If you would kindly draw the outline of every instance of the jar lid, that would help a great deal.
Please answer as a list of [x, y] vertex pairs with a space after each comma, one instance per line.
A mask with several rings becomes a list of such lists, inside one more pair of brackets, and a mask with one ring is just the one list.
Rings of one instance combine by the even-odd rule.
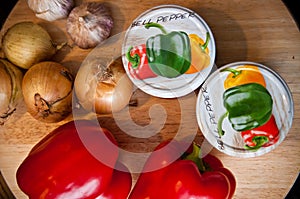
[[181, 97], [192, 92], [201, 85], [210, 73], [214, 64], [216, 52], [214, 37], [209, 27], [206, 23], [198, 14], [191, 10], [177, 5], [162, 5], [146, 11], [136, 18], [128, 29], [125, 36], [122, 48], [122, 56], [123, 64], [127, 74], [135, 85], [146, 93], [156, 97], [169, 98]]
[[198, 124], [205, 138], [217, 149], [229, 155], [239, 157], [253, 157], [262, 155], [274, 149], [283, 141], [292, 125], [293, 115], [293, 102], [291, 93], [285, 81], [273, 70], [261, 64], [252, 62], [236, 62], [224, 66], [215, 71], [207, 80], [201, 88], [197, 100], [196, 111]]

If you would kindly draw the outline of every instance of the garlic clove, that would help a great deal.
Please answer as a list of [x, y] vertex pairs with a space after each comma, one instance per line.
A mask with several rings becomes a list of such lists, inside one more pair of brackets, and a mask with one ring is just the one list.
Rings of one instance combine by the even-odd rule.
[[67, 17], [74, 5], [74, 1], [72, 0], [28, 0], [27, 2], [29, 7], [36, 15], [36, 17], [49, 21], [53, 21], [58, 19], [65, 18]]
[[68, 17], [67, 22], [66, 28], [68, 33], [75, 44], [84, 49], [91, 48], [95, 47], [104, 40], [109, 37], [111, 30], [113, 27], [113, 19], [108, 8], [104, 4], [100, 2], [86, 2], [74, 8], [70, 13]]

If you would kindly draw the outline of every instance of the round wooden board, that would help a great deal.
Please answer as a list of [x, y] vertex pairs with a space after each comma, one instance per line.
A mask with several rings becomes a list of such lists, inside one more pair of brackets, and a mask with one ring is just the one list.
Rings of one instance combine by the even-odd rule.
[[[269, 0], [263, 1], [243, 1], [191, 0], [187, 1], [177, 0], [165, 0], [139, 1], [128, 0], [108, 1], [103, 1], [111, 10], [115, 25], [112, 31], [112, 36], [125, 31], [136, 17], [148, 9], [161, 4], [177, 4], [193, 10], [203, 17], [210, 26], [216, 40], [217, 52], [216, 65], [218, 66], [237, 61], [250, 61], [259, 62], [270, 67], [280, 74], [286, 81], [292, 92], [295, 112], [293, 125], [288, 135], [278, 148], [269, 153], [259, 157], [244, 159], [228, 156], [214, 149], [210, 152], [222, 160], [225, 166], [233, 172], [237, 180], [237, 187], [234, 198], [284, 198], [298, 175], [300, 167], [300, 137], [298, 133], [300, 129], [297, 125], [300, 121], [300, 55], [300, 34], [295, 23], [282, 2]], [[128, 112], [131, 117], [126, 120], [129, 124], [134, 123], [140, 126], [146, 126], [155, 120], [151, 117], [151, 112], [160, 111], [167, 117], [161, 132], [147, 139], [134, 138], [121, 131], [113, 132], [121, 148], [132, 152], [149, 152], [161, 141], [174, 137], [180, 128], [186, 129], [195, 128], [197, 132], [196, 141], [200, 143], [204, 140], [202, 134], [197, 127], [195, 108], [197, 91], [180, 99], [163, 99], [150, 96], [137, 89], [133, 96], [137, 101], [137, 106], [130, 106]], [[15, 174], [18, 167], [33, 146], [48, 133], [57, 127], [73, 119], [72, 115], [58, 123], [51, 124], [38, 122], [27, 113], [25, 105], [21, 103], [16, 111], [0, 129], [0, 169], [7, 183], [17, 198], [27, 198], [17, 186]], [[75, 76], [82, 62], [92, 49], [82, 50], [73, 44], [65, 29], [66, 19], [49, 22], [36, 18], [33, 13], [28, 7], [25, 0], [20, 0], [16, 5], [7, 19], [1, 31], [1, 38], [9, 27], [20, 21], [32, 21], [41, 25], [48, 31], [56, 43], [69, 42], [52, 58], [70, 69]], [[99, 119], [103, 125], [113, 130], [118, 128], [112, 115], [103, 115]], [[188, 108], [182, 109], [182, 100]], [[134, 184], [138, 174], [133, 174]], [[182, 120], [187, 114], [189, 119]], [[78, 6], [81, 1], [75, 2]]]

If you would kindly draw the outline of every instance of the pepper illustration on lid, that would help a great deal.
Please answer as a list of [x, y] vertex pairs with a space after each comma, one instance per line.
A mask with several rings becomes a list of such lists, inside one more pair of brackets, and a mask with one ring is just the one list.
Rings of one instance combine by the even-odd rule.
[[192, 92], [202, 84], [210, 73], [214, 65], [216, 53], [215, 43], [213, 35], [209, 27], [203, 19], [195, 12], [187, 8], [175, 5], [161, 5], [147, 10], [135, 19], [129, 27], [126, 32], [122, 47], [122, 59], [124, 68], [131, 81], [140, 89], [146, 93], [156, 97], [169, 98], [181, 97]]
[[196, 109], [197, 122], [201, 131], [208, 142], [219, 151], [231, 156], [246, 158], [256, 157], [270, 152], [280, 145], [288, 133], [292, 125], [293, 117], [293, 101], [291, 93], [284, 79], [276, 72], [269, 67], [259, 63], [248, 61], [241, 61], [223, 65], [211, 74], [200, 88], [197, 98]]
[[[223, 102], [224, 106], [227, 110], [224, 115], [220, 118], [219, 122], [219, 126], [221, 127], [222, 121], [226, 116], [228, 116], [233, 128], [238, 131], [249, 130], [262, 125], [266, 123], [269, 119], [272, 113], [272, 109], [273, 101], [271, 96], [267, 89], [261, 85], [256, 83], [249, 83], [247, 84], [239, 85], [226, 90], [223, 95]], [[222, 135], [225, 133], [219, 127], [219, 134]]]
[[[199, 72], [207, 67], [210, 63], [210, 57], [207, 53], [208, 51], [208, 43], [211, 37], [207, 31], [206, 36], [206, 41], [204, 42], [198, 35], [194, 34], [189, 35], [183, 31], [172, 31], [168, 33], [163, 26], [157, 23], [147, 23], [144, 27], [148, 29], [152, 27], [160, 29], [163, 34], [158, 34], [147, 39], [146, 44], [142, 44], [133, 49], [132, 45], [127, 51], [126, 56], [129, 62], [128, 67], [132, 76], [137, 79], [144, 79], [159, 76], [170, 78], [174, 78], [184, 74], [190, 74]], [[136, 49], [140, 49], [139, 53]]]
[[236, 68], [225, 68], [220, 71], [223, 72], [230, 72], [224, 82], [225, 91], [223, 94], [223, 104], [227, 111], [220, 118], [218, 122], [218, 130], [219, 136], [223, 136], [225, 132], [222, 129], [223, 120], [228, 117], [233, 129], [241, 133], [245, 143], [244, 148], [248, 150], [257, 150], [262, 147], [267, 147], [277, 142], [279, 133], [274, 116], [272, 114], [273, 99], [266, 87], [266, 83], [264, 77], [260, 72], [257, 66], [249, 65], [243, 65]]
[[190, 40], [186, 32], [180, 31], [173, 31], [168, 34], [162, 25], [155, 23], [149, 23], [144, 26], [148, 29], [152, 27], [159, 28], [163, 34], [159, 34], [149, 38], [146, 43], [147, 55], [151, 69], [156, 74], [164, 77], [173, 78], [185, 73], [189, 69], [191, 62]]

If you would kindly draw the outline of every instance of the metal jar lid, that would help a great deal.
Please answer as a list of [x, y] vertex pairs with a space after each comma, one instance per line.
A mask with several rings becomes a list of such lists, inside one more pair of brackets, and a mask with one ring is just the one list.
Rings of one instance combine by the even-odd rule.
[[[217, 149], [226, 154], [238, 157], [253, 157], [262, 155], [269, 152], [274, 149], [283, 141], [292, 125], [293, 115], [293, 102], [291, 93], [285, 81], [273, 70], [268, 67], [258, 63], [245, 61], [232, 63], [221, 67], [212, 74], [208, 78], [201, 88], [197, 99], [196, 110], [198, 124], [204, 136], [208, 141], [212, 145]], [[249, 128], [246, 123], [241, 123], [246, 121], [246, 117], [252, 114], [251, 107], [255, 110], [255, 106], [261, 105], [260, 101], [250, 105], [250, 112], [244, 113], [241, 107], [243, 106], [247, 109], [247, 104], [243, 104], [242, 98], [247, 98], [251, 91], [247, 92], [241, 91], [240, 95], [237, 95], [240, 88], [237, 84], [243, 85], [256, 83], [260, 85], [263, 80], [264, 87], [270, 95], [273, 102], [270, 106], [270, 110], [275, 119], [275, 123], [276, 127], [267, 127], [271, 119], [264, 124], [260, 124], [256, 127], [249, 130], [236, 130], [235, 122], [245, 124], [245, 128]], [[237, 93], [233, 93], [235, 99], [231, 99], [230, 103], [238, 103], [239, 110], [235, 110], [230, 120], [230, 113], [224, 104], [228, 105], [225, 99], [230, 99], [224, 93], [228, 93], [233, 86]], [[268, 134], [272, 134], [265, 143], [261, 147], [257, 147], [259, 139], [268, 137]], [[227, 88], [228, 81], [233, 81], [231, 87]], [[261, 117], [260, 112], [259, 114], [252, 117]], [[230, 74], [235, 71], [240, 71], [236, 74]], [[251, 97], [254, 99], [259, 97], [255, 95]], [[237, 113], [241, 113], [240, 117], [236, 117]], [[231, 119], [235, 117], [241, 121]], [[223, 113], [229, 112], [229, 116]], [[255, 146], [249, 147], [249, 143]], [[279, 131], [276, 134], [276, 128]]]
[[[189, 9], [175, 5], [162, 5], [146, 11], [136, 18], [128, 29], [126, 33], [122, 48], [122, 56], [123, 64], [127, 74], [136, 86], [145, 92], [153, 96], [164, 98], [174, 98], [186, 95], [192, 92], [201, 85], [210, 73], [214, 65], [216, 50], [214, 38], [212, 33], [209, 27], [203, 19], [195, 12]], [[154, 77], [141, 79], [134, 77], [131, 73], [128, 59], [126, 58], [126, 54], [131, 46], [133, 47], [137, 47], [147, 43], [147, 41], [150, 37], [154, 37], [162, 33], [159, 29], [153, 28], [145, 28], [146, 23], [157, 23], [164, 27], [167, 32], [169, 33], [173, 31], [184, 32], [190, 37], [191, 34], [197, 35], [200, 38], [205, 41], [208, 33], [210, 38], [207, 47], [208, 51], [207, 52], [210, 60], [207, 66], [199, 71], [191, 74], [184, 73], [174, 78], [167, 77], [158, 75]], [[192, 49], [183, 49], [187, 51]], [[196, 57], [195, 52], [193, 57]]]

